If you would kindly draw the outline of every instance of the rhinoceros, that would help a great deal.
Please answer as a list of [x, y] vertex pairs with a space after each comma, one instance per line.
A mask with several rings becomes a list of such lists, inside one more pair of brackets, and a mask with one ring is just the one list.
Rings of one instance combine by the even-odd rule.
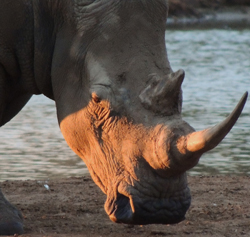
[[[182, 120], [182, 91], [181, 87], [184, 77], [184, 70], [173, 71], [168, 60], [165, 43], [165, 34], [168, 5], [166, 0], [19, 0], [15, 1], [1, 0], [0, 21], [0, 125], [4, 125], [18, 113], [33, 94], [42, 94], [55, 101], [60, 129], [68, 144], [85, 162], [94, 181], [107, 196], [105, 210], [111, 220], [118, 223], [139, 224], [162, 223], [177, 223], [183, 220], [191, 202], [191, 197], [187, 182], [186, 172], [197, 164], [202, 154], [218, 145], [234, 125], [241, 113], [247, 98], [246, 92], [233, 112], [221, 123], [211, 128], [196, 132], [189, 124]], [[0, 191], [0, 234], [23, 233], [22, 214], [5, 199]]]

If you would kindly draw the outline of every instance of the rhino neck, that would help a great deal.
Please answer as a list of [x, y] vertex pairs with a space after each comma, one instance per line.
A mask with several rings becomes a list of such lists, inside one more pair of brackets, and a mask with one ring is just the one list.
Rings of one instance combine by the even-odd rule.
[[69, 1], [62, 1], [38, 0], [34, 0], [33, 3], [34, 27], [34, 69], [35, 79], [39, 92], [52, 99], [54, 99], [51, 78], [52, 66], [53, 60], [53, 56], [55, 49], [56, 42], [60, 27], [65, 23], [65, 19], [63, 15], [66, 10], [64, 3]]

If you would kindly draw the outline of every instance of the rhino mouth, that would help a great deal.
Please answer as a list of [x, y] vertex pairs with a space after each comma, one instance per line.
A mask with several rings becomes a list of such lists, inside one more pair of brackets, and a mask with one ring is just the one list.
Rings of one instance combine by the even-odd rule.
[[[191, 200], [191, 196], [189, 195], [189, 191], [188, 186], [186, 191], [185, 189], [181, 195], [177, 197], [159, 198], [140, 198], [136, 196], [130, 196], [128, 197], [122, 194], [118, 193], [116, 199], [112, 203], [112, 207], [109, 211], [105, 208], [107, 213], [112, 221], [117, 223], [132, 224], [138, 225], [155, 224], [175, 224], [180, 222], [184, 220], [186, 212], [190, 206]], [[107, 202], [109, 198], [108, 197], [106, 202], [105, 207], [107, 207]]]

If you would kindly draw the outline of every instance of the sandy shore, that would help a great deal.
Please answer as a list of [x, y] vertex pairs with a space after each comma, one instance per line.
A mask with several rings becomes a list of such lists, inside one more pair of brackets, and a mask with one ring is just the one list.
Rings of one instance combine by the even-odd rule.
[[[222, 236], [250, 236], [250, 207], [249, 203], [250, 195], [250, 177], [207, 176], [203, 177], [189, 177], [189, 184], [192, 194], [192, 204], [186, 216], [186, 220], [176, 225], [157, 225], [137, 226], [111, 223], [103, 208], [106, 196], [100, 190], [93, 182], [89, 175], [84, 177], [64, 179], [60, 180], [52, 180], [45, 183], [44, 181], [6, 181], [1, 183], [2, 190], [8, 199], [22, 211], [24, 217], [25, 233], [22, 237], [63, 236], [61, 237], [78, 236], [144, 236], [190, 236], [194, 237], [203, 236], [209, 237]], [[49, 190], [44, 187], [44, 184], [48, 184]]]

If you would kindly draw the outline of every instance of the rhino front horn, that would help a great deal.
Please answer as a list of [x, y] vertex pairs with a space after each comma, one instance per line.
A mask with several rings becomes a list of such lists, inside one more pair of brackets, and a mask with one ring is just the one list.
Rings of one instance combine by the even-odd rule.
[[178, 139], [177, 143], [177, 147], [180, 153], [184, 154], [182, 155], [195, 154], [200, 155], [205, 152], [210, 150], [217, 146], [222, 140], [229, 132], [236, 122], [239, 117], [246, 102], [248, 96], [248, 92], [245, 92], [238, 104], [232, 113], [222, 122], [218, 124], [213, 127], [200, 131], [194, 132]]

